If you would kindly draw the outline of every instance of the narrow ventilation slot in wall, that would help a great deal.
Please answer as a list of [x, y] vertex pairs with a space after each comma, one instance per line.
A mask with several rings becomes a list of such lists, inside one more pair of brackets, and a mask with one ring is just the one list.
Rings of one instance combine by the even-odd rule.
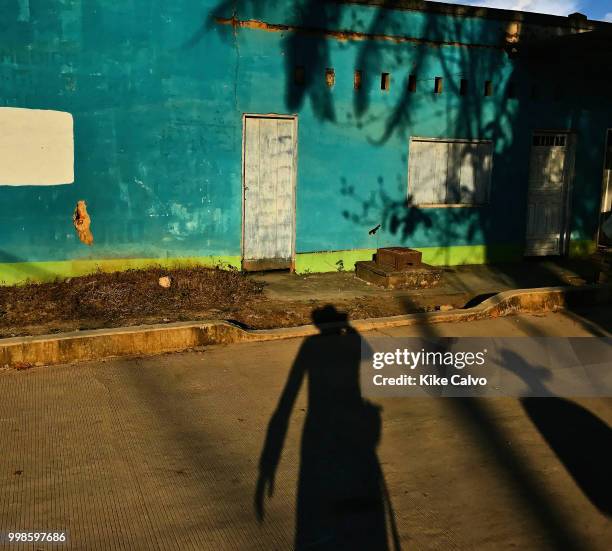
[[467, 79], [461, 79], [460, 82], [459, 92], [461, 96], [463, 96], [467, 95], [468, 87], [468, 83]]
[[441, 94], [442, 92], [443, 85], [443, 81], [442, 77], [435, 77], [434, 84], [434, 93], [437, 94]]
[[511, 99], [512, 99], [516, 98], [516, 86], [514, 82], [509, 82], [507, 85], [507, 97]]
[[297, 85], [303, 85], [305, 82], [305, 71], [303, 66], [296, 66], [294, 70], [294, 83]]
[[493, 88], [492, 81], [488, 80], [484, 82], [484, 96], [488, 97], [492, 96], [493, 90]]
[[360, 70], [355, 70], [354, 73], [354, 89], [356, 90], [360, 90], [362, 86], [362, 71]]
[[412, 74], [409, 75], [408, 84], [408, 91], [411, 93], [415, 93], [417, 88], [417, 84], [416, 75]]
[[386, 91], [390, 90], [390, 73], [386, 73], [385, 72], [381, 73], [381, 80], [380, 87], [381, 85], [381, 90]]
[[325, 74], [325, 78], [326, 84], [330, 88], [334, 86], [335, 82], [335, 72], [333, 68], [326, 68]]

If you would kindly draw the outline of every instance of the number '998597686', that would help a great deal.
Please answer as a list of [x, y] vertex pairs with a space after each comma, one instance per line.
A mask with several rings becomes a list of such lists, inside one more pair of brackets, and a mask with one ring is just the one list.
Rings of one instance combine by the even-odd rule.
[[30, 532], [18, 531], [10, 531], [0, 535], [0, 542], [11, 543], [39, 542], [50, 543], [62, 543], [67, 541], [67, 537], [65, 532], [53, 531], [34, 531]]

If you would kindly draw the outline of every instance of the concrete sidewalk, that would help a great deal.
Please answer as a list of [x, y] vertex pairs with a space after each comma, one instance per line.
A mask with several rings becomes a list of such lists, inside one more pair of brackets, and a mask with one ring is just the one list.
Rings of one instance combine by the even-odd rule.
[[[34, 366], [67, 363], [77, 361], [99, 360], [110, 357], [149, 355], [181, 351], [205, 345], [274, 340], [308, 337], [319, 332], [316, 326], [311, 323], [302, 326], [257, 330], [250, 330], [222, 320], [208, 320], [201, 322], [184, 322], [70, 332], [57, 335], [32, 336], [0, 339], [0, 366], [23, 368]], [[563, 309], [568, 310], [597, 305], [609, 305], [612, 301], [612, 287], [605, 285], [583, 285], [566, 287], [548, 287], [507, 291], [494, 295], [469, 308], [424, 312], [396, 316], [367, 319], [353, 319], [352, 324], [357, 331], [368, 331], [416, 325], [433, 326], [443, 323], [456, 323], [495, 318], [523, 313], [541, 313]], [[333, 323], [338, 320], [331, 319], [324, 323], [326, 332], [338, 331], [344, 324]], [[338, 315], [351, 318], [350, 313], [340, 310]], [[316, 305], [310, 305], [309, 323]]]
[[578, 285], [597, 282], [599, 266], [590, 259], [534, 258], [511, 264], [466, 265], [442, 267], [443, 275], [440, 284], [433, 288], [421, 289], [384, 289], [358, 279], [353, 272], [340, 272], [300, 275], [281, 272], [255, 273], [249, 277], [265, 284], [264, 293], [270, 299], [284, 302], [316, 300], [320, 302], [340, 303], [364, 297], [373, 297], [403, 305], [405, 311], [397, 313], [407, 313], [421, 306], [451, 305], [455, 307], [462, 307], [471, 299], [478, 296], [492, 294], [514, 289], [532, 288], [567, 285]]
[[[303, 424], [307, 411], [306, 391], [303, 387], [292, 410], [272, 498], [265, 500], [266, 514], [261, 524], [256, 518], [253, 503], [259, 460], [268, 427], [303, 339], [209, 347], [199, 352], [16, 371], [0, 370], [0, 427], [3, 442], [0, 457], [0, 530], [44, 530], [68, 532], [67, 545], [11, 546], [6, 549], [145, 550], [283, 550], [292, 549]], [[450, 549], [463, 550], [538, 549], [609, 550], [612, 545], [612, 528], [608, 518], [590, 501], [517, 399], [467, 400], [425, 398], [379, 400], [382, 410], [382, 440], [376, 454], [388, 489], [401, 549]], [[583, 312], [527, 315], [465, 323], [390, 328], [379, 334], [460, 336], [593, 335], [610, 333], [610, 308], [604, 306]], [[555, 415], [576, 450], [592, 458], [605, 452], [607, 442], [595, 440], [590, 432], [572, 430], [572, 412], [580, 412], [608, 426], [612, 423], [612, 406], [609, 399], [549, 402]]]
[[[510, 290], [564, 286], [579, 287], [597, 281], [597, 265], [591, 261], [564, 259], [533, 259], [514, 264], [444, 267], [440, 284], [433, 288], [386, 290], [357, 279], [353, 272], [301, 275], [278, 272], [244, 275], [214, 270], [215, 277], [175, 269], [176, 284], [166, 291], [158, 285], [159, 276], [169, 273], [163, 269], [111, 275], [101, 274], [87, 278], [74, 278], [68, 282], [16, 288], [0, 286], [0, 310], [4, 309], [8, 314], [0, 319], [0, 338], [57, 334], [93, 330], [194, 321], [228, 320], [242, 327], [258, 330], [301, 326], [310, 323], [312, 310], [330, 304], [357, 320], [448, 310], [478, 303], [488, 296]], [[228, 286], [236, 291], [227, 294]]]

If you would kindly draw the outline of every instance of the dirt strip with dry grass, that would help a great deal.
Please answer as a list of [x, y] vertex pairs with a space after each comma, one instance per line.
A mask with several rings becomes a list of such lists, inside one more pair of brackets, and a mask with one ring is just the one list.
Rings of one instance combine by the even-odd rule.
[[[230, 320], [251, 328], [268, 328], [294, 326], [310, 323], [312, 310], [330, 302], [315, 299], [286, 301], [272, 300], [263, 292], [265, 284], [238, 271], [199, 267], [184, 267], [173, 269], [154, 267], [146, 269], [107, 273], [103, 272], [46, 283], [30, 283], [14, 286], [0, 286], [0, 337], [48, 334], [68, 331], [182, 321], [220, 319]], [[410, 311], [424, 311], [432, 307], [412, 304], [408, 309], [405, 303], [391, 298], [382, 301], [379, 297], [366, 296], [334, 301], [336, 307], [348, 313], [351, 319], [357, 319], [404, 314]], [[170, 285], [167, 289], [158, 283], [161, 277], [170, 278]]]

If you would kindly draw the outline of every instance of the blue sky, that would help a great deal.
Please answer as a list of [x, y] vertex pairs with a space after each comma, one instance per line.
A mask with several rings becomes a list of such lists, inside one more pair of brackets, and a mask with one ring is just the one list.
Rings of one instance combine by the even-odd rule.
[[[505, 9], [537, 12], [565, 16], [577, 11], [586, 15], [590, 19], [606, 21], [612, 22], [612, 0], [456, 0], [450, 1], [446, 3], [466, 4], [469, 5], [482, 6]], [[437, 0], [444, 2], [447, 0]]]

